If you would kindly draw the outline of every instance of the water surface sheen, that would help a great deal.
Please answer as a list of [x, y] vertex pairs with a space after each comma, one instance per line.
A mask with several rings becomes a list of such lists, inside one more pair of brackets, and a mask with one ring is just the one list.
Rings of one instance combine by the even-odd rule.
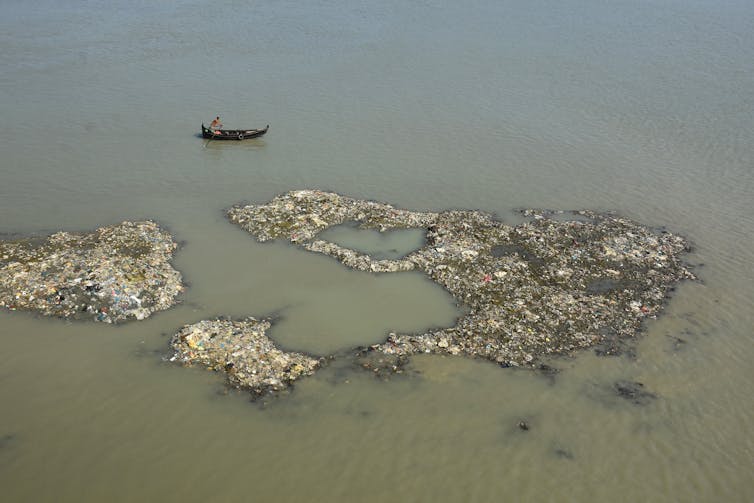
[[[754, 4], [749, 1], [671, 0], [656, 2], [613, 0], [422, 2], [198, 2], [3, 0], [0, 21], [0, 106], [7, 133], [0, 136], [0, 234], [89, 229], [130, 219], [155, 218], [183, 243], [174, 262], [190, 284], [182, 305], [144, 321], [116, 327], [45, 319], [24, 313], [0, 311], [0, 482], [4, 501], [278, 501], [750, 501], [754, 498], [751, 382], [754, 238]], [[222, 210], [239, 201], [265, 202], [281, 192], [309, 186], [413, 209], [479, 208], [514, 223], [516, 207], [613, 210], [641, 222], [688, 236], [701, 281], [680, 285], [662, 319], [648, 322], [632, 357], [604, 358], [588, 353], [549, 362], [562, 371], [550, 376], [457, 358], [420, 357], [403, 377], [384, 383], [340, 360], [296, 386], [292, 394], [263, 405], [249, 403], [245, 394], [224, 394], [219, 374], [164, 363], [169, 336], [184, 324], [215, 316], [277, 316], [271, 336], [284, 347], [321, 354], [379, 341], [389, 332], [451, 325], [461, 310], [445, 292], [418, 273], [378, 276], [346, 270], [333, 260], [279, 243], [258, 243], [224, 220]], [[209, 143], [197, 138], [200, 123], [220, 114], [228, 127], [272, 127], [260, 141]], [[638, 382], [658, 397], [638, 406], [614, 393], [616, 381]]]

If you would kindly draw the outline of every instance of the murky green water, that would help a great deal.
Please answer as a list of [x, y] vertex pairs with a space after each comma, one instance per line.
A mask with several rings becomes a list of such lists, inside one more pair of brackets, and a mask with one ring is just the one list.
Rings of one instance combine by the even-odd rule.
[[[5, 127], [0, 139], [0, 233], [88, 229], [126, 219], [155, 218], [184, 243], [174, 262], [190, 284], [181, 306], [144, 321], [116, 327], [45, 319], [22, 313], [0, 312], [0, 482], [4, 501], [305, 501], [749, 501], [754, 497], [751, 387], [754, 237], [754, 7], [749, 1], [567, 2], [337, 2], [302, 5], [290, 2], [99, 2], [0, 1], [0, 109]], [[407, 331], [451, 324], [460, 311], [447, 294], [417, 273], [377, 276], [346, 270], [332, 260], [277, 243], [261, 244], [224, 220], [222, 209], [242, 200], [262, 202], [290, 189], [316, 187], [414, 209], [480, 208], [514, 223], [513, 207], [612, 210], [689, 237], [701, 282], [681, 284], [662, 319], [649, 322], [632, 358], [601, 358], [589, 353], [550, 362], [562, 371], [553, 377], [457, 358], [417, 357], [409, 375], [383, 383], [340, 363], [299, 384], [291, 395], [259, 407], [241, 394], [225, 394], [218, 374], [163, 363], [169, 335], [182, 325], [216, 315], [280, 317], [271, 334], [284, 347], [320, 354], [381, 340], [389, 330]], [[199, 124], [219, 113], [228, 127], [272, 126], [263, 140], [205, 144], [198, 136]], [[639, 406], [617, 396], [611, 386], [618, 380], [639, 381], [659, 398]]]
[[382, 232], [376, 229], [361, 229], [355, 221], [329, 228], [317, 236], [318, 239], [329, 241], [358, 252], [368, 254], [375, 259], [379, 260], [392, 259], [399, 259], [424, 246], [426, 238], [426, 229], [396, 229]]

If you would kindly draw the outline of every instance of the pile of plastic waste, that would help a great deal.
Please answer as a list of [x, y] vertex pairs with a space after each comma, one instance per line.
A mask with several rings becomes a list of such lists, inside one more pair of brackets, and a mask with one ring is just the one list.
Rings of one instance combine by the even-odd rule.
[[[421, 270], [452, 294], [469, 311], [454, 326], [416, 334], [389, 333], [386, 342], [370, 349], [397, 356], [418, 353], [462, 354], [492, 360], [504, 366], [536, 366], [543, 355], [564, 354], [599, 344], [607, 339], [632, 338], [638, 333], [643, 319], [654, 316], [662, 309], [668, 292], [677, 281], [694, 277], [679, 258], [689, 248], [683, 238], [667, 232], [657, 232], [622, 217], [585, 211], [572, 212], [570, 220], [565, 212], [523, 210], [529, 221], [517, 226], [507, 225], [480, 211], [411, 212], [377, 202], [360, 200], [318, 190], [299, 190], [278, 196], [265, 205], [236, 205], [227, 211], [228, 218], [260, 240], [285, 239], [308, 250], [329, 255], [350, 268], [377, 273]], [[379, 260], [331, 242], [315, 239], [323, 229], [353, 221], [362, 227], [385, 231], [397, 228], [426, 228], [426, 245], [398, 260]]]
[[300, 353], [281, 351], [265, 334], [271, 325], [269, 320], [263, 319], [248, 318], [243, 320], [206, 320], [190, 325], [185, 326], [172, 337], [171, 344], [174, 354], [169, 361], [179, 361], [185, 365], [200, 364], [212, 370], [223, 371], [227, 376], [228, 383], [232, 386], [248, 390], [258, 396], [281, 391], [292, 385], [295, 380], [303, 376], [311, 375], [321, 364], [320, 360]]
[[91, 233], [58, 232], [46, 238], [27, 238], [16, 240], [0, 241], [0, 305], [13, 310], [31, 310], [47, 316], [56, 316], [66, 318], [87, 318], [109, 323], [114, 323], [132, 319], [142, 320], [154, 312], [167, 309], [175, 303], [177, 295], [183, 290], [181, 274], [171, 266], [170, 261], [177, 245], [169, 234], [161, 230], [156, 223], [149, 221], [123, 223], [98, 229]]

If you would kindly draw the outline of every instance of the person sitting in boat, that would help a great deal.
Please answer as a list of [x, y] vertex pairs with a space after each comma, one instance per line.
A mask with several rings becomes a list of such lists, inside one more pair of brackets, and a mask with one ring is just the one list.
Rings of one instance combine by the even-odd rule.
[[214, 134], [221, 134], [220, 130], [223, 126], [220, 120], [220, 116], [218, 116], [211, 122], [210, 127], [214, 132]]

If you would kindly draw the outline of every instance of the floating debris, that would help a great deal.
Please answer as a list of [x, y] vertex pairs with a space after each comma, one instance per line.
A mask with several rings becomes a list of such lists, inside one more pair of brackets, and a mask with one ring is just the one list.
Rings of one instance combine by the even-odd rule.
[[[261, 241], [284, 238], [305, 249], [329, 255], [350, 268], [370, 272], [423, 271], [469, 309], [454, 326], [418, 334], [389, 334], [385, 343], [374, 345], [368, 349], [392, 355], [409, 355], [417, 353], [443, 353], [484, 358], [505, 366], [539, 367], [545, 355], [564, 354], [608, 342], [611, 349], [615, 340], [632, 339], [638, 332], [644, 319], [658, 315], [674, 282], [695, 278], [678, 257], [689, 248], [683, 238], [667, 232], [657, 233], [628, 219], [586, 211], [566, 213], [543, 210], [522, 210], [532, 220], [517, 226], [509, 226], [480, 211], [419, 212], [397, 209], [388, 204], [355, 199], [328, 192], [301, 189], [281, 195], [266, 204], [235, 206], [227, 210], [227, 217]], [[384, 231], [403, 228], [426, 228], [425, 246], [399, 259], [374, 260], [371, 256], [315, 237], [327, 228], [354, 221], [362, 228]]]
[[175, 304], [177, 295], [183, 290], [181, 275], [169, 262], [177, 246], [170, 235], [152, 221], [123, 223], [98, 229], [91, 233], [58, 232], [46, 238], [31, 238], [9, 241], [0, 241], [0, 306], [13, 310], [32, 310], [44, 315], [75, 319], [90, 319], [110, 324], [132, 319], [143, 320], [154, 312], [167, 309]]
[[171, 344], [174, 354], [169, 361], [178, 361], [186, 365], [201, 364], [212, 370], [224, 372], [231, 386], [248, 390], [257, 397], [285, 390], [298, 378], [310, 375], [322, 365], [322, 360], [299, 353], [282, 351], [265, 335], [271, 324], [270, 320], [248, 318], [243, 320], [204, 320], [194, 324], [185, 326], [172, 337]]

